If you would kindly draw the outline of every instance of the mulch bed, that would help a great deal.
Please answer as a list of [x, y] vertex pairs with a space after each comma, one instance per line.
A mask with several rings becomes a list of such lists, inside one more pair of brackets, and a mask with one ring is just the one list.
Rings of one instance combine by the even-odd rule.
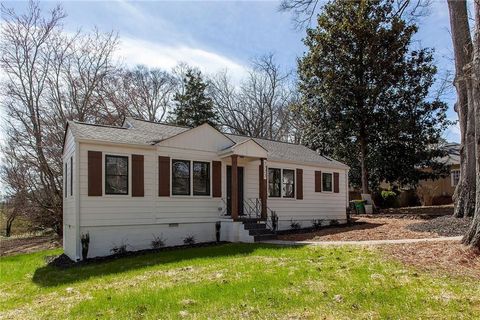
[[452, 275], [457, 276], [468, 276], [480, 279], [480, 252], [471, 249], [463, 245], [459, 242], [452, 242], [439, 242], [386, 245], [381, 247], [381, 250], [388, 256], [408, 265], [413, 266], [419, 269], [434, 272], [438, 272], [443, 275], [448, 276]]
[[413, 224], [406, 227], [411, 231], [424, 232], [432, 232], [436, 233], [441, 236], [460, 236], [465, 234], [468, 230], [472, 222], [472, 218], [456, 218], [452, 216], [441, 216], [424, 222]]
[[349, 225], [325, 228], [318, 230], [305, 233], [301, 231], [292, 231], [294, 234], [287, 234], [279, 235], [278, 239], [282, 240], [301, 241], [309, 240], [310, 241], [352, 241], [375, 240], [408, 239], [417, 239], [439, 237], [436, 233], [425, 231], [422, 232], [409, 230], [406, 227], [412, 224], [419, 223], [419, 220], [411, 219], [395, 219], [376, 216], [374, 218], [360, 217], [352, 218], [353, 222]]

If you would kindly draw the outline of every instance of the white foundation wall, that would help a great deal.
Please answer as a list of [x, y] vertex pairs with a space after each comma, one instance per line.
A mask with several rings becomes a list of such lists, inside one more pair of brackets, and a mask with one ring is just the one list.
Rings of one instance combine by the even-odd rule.
[[186, 223], [172, 226], [165, 224], [141, 225], [111, 226], [99, 226], [81, 227], [81, 233], [88, 233], [90, 237], [90, 243], [88, 255], [89, 258], [102, 256], [111, 255], [114, 247], [119, 247], [125, 244], [127, 251], [136, 251], [146, 249], [152, 249], [152, 242], [155, 237], [159, 237], [163, 240], [166, 247], [171, 246], [183, 245], [185, 237], [193, 236], [196, 243], [208, 242], [212, 242], [216, 240], [216, 234], [215, 223]]
[[[74, 138], [70, 130], [67, 130], [65, 141], [63, 157], [63, 215], [63, 247], [66, 255], [73, 260], [76, 260], [78, 254], [76, 241], [78, 229], [77, 228], [75, 199], [77, 188], [76, 174], [77, 164], [75, 154], [75, 146], [76, 146]], [[70, 182], [72, 175], [73, 177], [73, 183]], [[73, 175], [70, 174], [70, 170], [73, 170]], [[73, 160], [73, 168], [72, 166], [71, 159]], [[67, 179], [67, 183], [65, 183], [65, 179]]]
[[[285, 162], [271, 161], [267, 161], [267, 168], [292, 169], [292, 170], [303, 169], [303, 199], [297, 200], [295, 191], [295, 198], [267, 198], [267, 207], [276, 212], [279, 218], [278, 226], [279, 230], [291, 229], [290, 225], [292, 220], [299, 223], [302, 228], [311, 227], [313, 220], [322, 220], [323, 224], [329, 224], [331, 220], [336, 220], [340, 223], [345, 223], [347, 219], [346, 215], [347, 201], [347, 171], [343, 169], [335, 169], [323, 167], [293, 164]], [[329, 192], [315, 192], [315, 171], [318, 171], [331, 173], [335, 172], [339, 173], [339, 193]], [[245, 183], [245, 197], [250, 198], [259, 198], [259, 193], [258, 183], [259, 181], [259, 169], [260, 161], [252, 161], [247, 164]], [[297, 188], [297, 183], [295, 180], [295, 188]]]

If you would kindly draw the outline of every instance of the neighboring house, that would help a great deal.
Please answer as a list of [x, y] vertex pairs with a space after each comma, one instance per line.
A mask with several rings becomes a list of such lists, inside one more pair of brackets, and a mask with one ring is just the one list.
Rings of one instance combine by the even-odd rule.
[[289, 229], [292, 220], [304, 227], [310, 227], [314, 218], [328, 223], [332, 220], [346, 222], [348, 166], [300, 145], [222, 133], [207, 124], [192, 129], [130, 118], [126, 118], [122, 127], [116, 127], [69, 122], [66, 129], [63, 150], [64, 182], [64, 252], [73, 260], [81, 259], [81, 235], [89, 233], [89, 257], [109, 255], [113, 247], [126, 245], [129, 251], [149, 248], [154, 237], [162, 237], [166, 246], [182, 245], [186, 237], [193, 236], [196, 242], [209, 242], [216, 240], [216, 222], [220, 223], [221, 240], [236, 242], [252, 242], [261, 238], [274, 211], [279, 218], [278, 229]]
[[449, 171], [449, 175], [445, 177], [441, 177], [434, 180], [421, 180], [417, 188], [417, 193], [421, 200], [423, 205], [436, 205], [452, 203], [452, 197], [459, 180], [460, 174], [460, 144], [456, 143], [447, 143], [442, 148], [447, 152], [446, 156], [438, 160], [447, 166]]

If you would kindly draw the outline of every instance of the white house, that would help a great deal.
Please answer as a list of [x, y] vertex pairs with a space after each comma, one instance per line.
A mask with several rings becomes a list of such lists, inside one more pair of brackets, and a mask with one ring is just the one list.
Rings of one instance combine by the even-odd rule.
[[186, 237], [193, 236], [196, 242], [207, 242], [216, 240], [216, 222], [220, 222], [221, 240], [249, 242], [268, 237], [268, 228], [273, 211], [279, 217], [278, 229], [288, 229], [293, 220], [303, 227], [311, 226], [313, 220], [346, 222], [348, 167], [342, 163], [321, 155], [301, 145], [222, 133], [207, 124], [194, 128], [187, 128], [135, 119], [126, 118], [122, 127], [95, 125], [77, 122], [69, 122], [66, 129], [63, 149], [64, 191], [63, 221], [64, 225], [64, 252], [73, 260], [81, 259], [81, 235], [90, 235], [89, 257], [109, 255], [112, 248], [127, 245], [128, 250], [148, 249], [154, 237], [162, 237], [166, 246], [181, 245]]

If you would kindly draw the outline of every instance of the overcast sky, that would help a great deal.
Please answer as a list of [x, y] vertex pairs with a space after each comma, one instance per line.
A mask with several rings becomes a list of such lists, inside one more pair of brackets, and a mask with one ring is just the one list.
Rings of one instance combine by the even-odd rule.
[[[72, 32], [80, 29], [89, 30], [96, 26], [103, 31], [118, 31], [121, 41], [118, 58], [128, 65], [140, 64], [169, 69], [181, 61], [197, 66], [209, 74], [227, 67], [234, 76], [240, 78], [252, 59], [267, 53], [274, 53], [279, 64], [286, 70], [295, 70], [296, 60], [306, 50], [302, 43], [305, 32], [294, 30], [290, 14], [278, 11], [278, 1], [252, 1], [236, 2], [232, 1], [190, 2], [132, 2], [118, 1], [100, 2], [92, 1], [76, 2], [68, 1], [62, 3], [68, 15], [65, 21], [65, 29]], [[419, 21], [420, 31], [415, 37], [415, 45], [434, 48], [439, 75], [443, 76], [448, 70], [453, 71], [452, 49], [446, 0], [432, 2], [429, 15]], [[457, 118], [453, 110], [455, 95], [453, 88], [443, 98], [449, 105], [448, 115], [452, 120]], [[449, 141], [459, 141], [459, 128], [455, 126], [445, 132], [445, 138]], [[6, 6], [15, 8], [19, 12], [25, 9], [27, 3], [3, 1]], [[41, 2], [45, 9], [51, 8], [59, 2]]]

